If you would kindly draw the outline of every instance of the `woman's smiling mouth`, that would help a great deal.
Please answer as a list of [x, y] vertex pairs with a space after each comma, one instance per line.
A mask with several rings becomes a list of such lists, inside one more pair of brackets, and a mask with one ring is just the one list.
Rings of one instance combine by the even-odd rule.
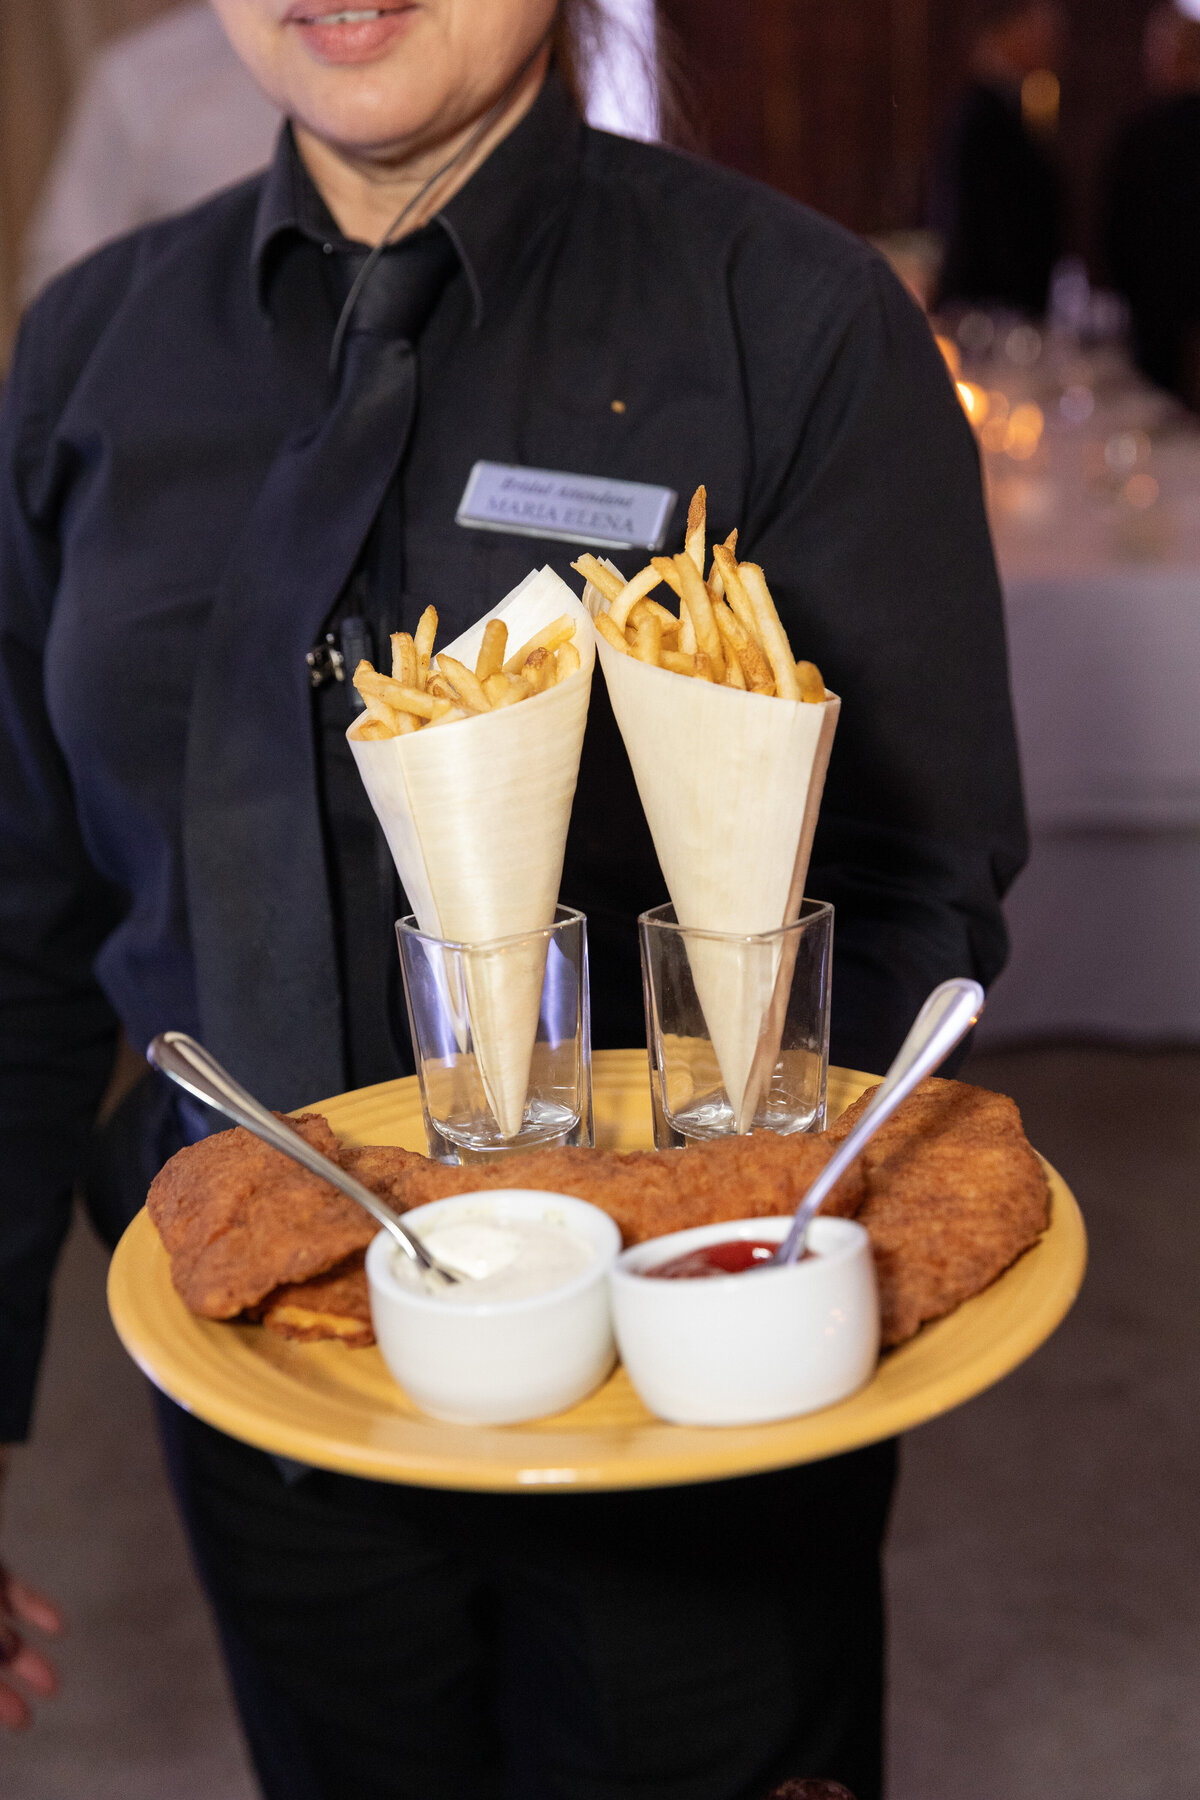
[[410, 4], [397, 6], [365, 8], [345, 8], [320, 12], [296, 7], [283, 21], [296, 28], [310, 50], [322, 61], [337, 63], [354, 63], [372, 60], [403, 31], [418, 8]]

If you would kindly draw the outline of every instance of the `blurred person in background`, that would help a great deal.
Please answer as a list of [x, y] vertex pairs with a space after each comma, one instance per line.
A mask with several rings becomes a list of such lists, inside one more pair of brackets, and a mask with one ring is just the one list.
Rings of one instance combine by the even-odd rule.
[[114, 40], [98, 53], [70, 112], [61, 142], [26, 234], [21, 273], [21, 297], [27, 303], [59, 272], [107, 242], [152, 220], [183, 210], [268, 164], [281, 117], [238, 59], [207, 0], [193, 0]]
[[1156, 7], [1147, 21], [1144, 43], [1144, 74], [1154, 99], [1119, 135], [1110, 161], [1105, 199], [1105, 249], [1109, 280], [1129, 300], [1134, 360], [1146, 376], [1200, 412], [1200, 20], [1169, 3]]
[[[238, 58], [208, 0], [187, 0], [144, 26], [120, 36], [99, 54], [71, 110], [63, 137], [25, 238], [20, 295], [27, 303], [57, 274], [104, 244], [142, 225], [185, 209], [268, 165], [281, 117]], [[604, 32], [587, 79], [587, 117], [594, 126], [645, 139], [659, 135], [653, 71], [653, 0], [603, 0], [603, 10], [622, 30]]]
[[1057, 69], [1067, 44], [1062, 8], [1043, 0], [1010, 0], [987, 13], [972, 45], [969, 79], [945, 131], [935, 160], [930, 205], [931, 222], [944, 241], [944, 257], [937, 300], [939, 307], [958, 303], [1016, 311], [1040, 318], [1046, 309], [1052, 271], [1063, 250], [1062, 202], [1058, 175], [1045, 141], [1057, 109]]

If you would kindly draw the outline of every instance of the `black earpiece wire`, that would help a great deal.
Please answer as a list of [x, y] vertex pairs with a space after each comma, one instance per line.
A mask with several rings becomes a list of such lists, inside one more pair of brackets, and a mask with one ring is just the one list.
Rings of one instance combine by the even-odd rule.
[[440, 180], [471, 153], [502, 113], [532, 65], [543, 50], [554, 28], [553, 21], [499, 97], [465, 142], [422, 185], [396, 216], [378, 243], [372, 248], [355, 278], [339, 315], [332, 340], [329, 367], [330, 376], [336, 380], [342, 349], [355, 307], [366, 283], [384, 253], [393, 243], [402, 225]]

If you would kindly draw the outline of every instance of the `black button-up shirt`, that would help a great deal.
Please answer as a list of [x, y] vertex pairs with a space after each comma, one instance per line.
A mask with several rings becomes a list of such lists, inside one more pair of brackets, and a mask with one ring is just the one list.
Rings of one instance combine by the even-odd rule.
[[[447, 641], [544, 561], [570, 577], [571, 546], [455, 525], [456, 506], [476, 459], [663, 484], [681, 495], [668, 545], [681, 543], [687, 497], [704, 481], [713, 535], [740, 527], [739, 551], [765, 566], [796, 654], [815, 660], [843, 702], [808, 888], [837, 906], [832, 1053], [843, 1064], [883, 1067], [931, 985], [953, 973], [993, 978], [1005, 957], [999, 895], [1022, 861], [1024, 838], [999, 601], [972, 441], [924, 319], [865, 245], [776, 194], [702, 162], [586, 129], [552, 78], [529, 114], [439, 215], [458, 261], [418, 345], [419, 410], [401, 468], [356, 578], [378, 618], [395, 629], [433, 601]], [[171, 1026], [205, 1036], [206, 997], [191, 950], [183, 782], [192, 686], [203, 674], [204, 630], [229, 552], [283, 444], [318, 423], [329, 402], [328, 357], [347, 255], [285, 135], [271, 172], [103, 250], [53, 285], [26, 316], [0, 420], [0, 1441], [25, 1429], [50, 1272], [120, 1021], [135, 1046]], [[323, 811], [328, 868], [280, 872], [279, 906], [299, 906], [323, 882], [341, 935], [342, 1031], [304, 1032], [308, 971], [281, 969], [277, 996], [294, 1048], [294, 1079], [267, 1099], [292, 1106], [399, 1069], [376, 1064], [386, 978], [366, 984], [363, 961], [390, 972], [392, 891], [371, 838], [338, 827], [354, 803], [331, 748], [317, 756], [305, 803]], [[596, 680], [561, 894], [589, 915], [597, 1043], [640, 1042], [642, 1022], [634, 917], [666, 894], [600, 676]], [[318, 698], [313, 729], [330, 746], [336, 734]], [[336, 1017], [340, 997], [320, 994], [312, 1017]], [[391, 526], [386, 582], [370, 575]], [[262, 769], [244, 770], [247, 804], [261, 791]], [[374, 946], [357, 959], [348, 940], [371, 928]]]

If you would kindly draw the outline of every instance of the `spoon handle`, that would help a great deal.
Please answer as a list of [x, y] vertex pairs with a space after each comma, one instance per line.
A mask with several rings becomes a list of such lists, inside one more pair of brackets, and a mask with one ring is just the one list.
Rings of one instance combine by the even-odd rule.
[[985, 1001], [982, 987], [972, 980], [957, 978], [939, 984], [927, 998], [886, 1075], [861, 1119], [826, 1164], [805, 1194], [786, 1238], [771, 1260], [772, 1264], [793, 1263], [803, 1251], [807, 1230], [819, 1206], [876, 1131], [920, 1081], [935, 1070], [976, 1021]]
[[155, 1037], [147, 1049], [147, 1061], [191, 1095], [219, 1111], [357, 1202], [383, 1227], [424, 1271], [437, 1267], [424, 1246], [389, 1205], [309, 1143], [244, 1090], [209, 1052], [184, 1032], [170, 1031]]

